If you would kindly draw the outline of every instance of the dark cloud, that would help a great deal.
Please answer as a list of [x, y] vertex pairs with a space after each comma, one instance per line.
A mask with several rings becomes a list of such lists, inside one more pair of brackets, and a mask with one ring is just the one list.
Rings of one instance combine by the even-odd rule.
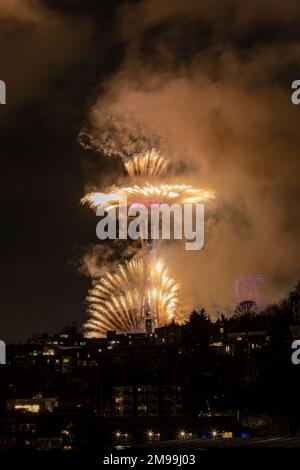
[[25, 339], [35, 332], [53, 332], [74, 320], [82, 321], [85, 314], [84, 300], [89, 284], [74, 268], [73, 259], [83, 246], [96, 241], [94, 217], [78, 204], [84, 190], [85, 168], [90, 166], [86, 154], [82, 165], [83, 152], [77, 142], [77, 135], [84, 119], [89, 100], [100, 78], [109, 73], [118, 59], [119, 51], [115, 49], [112, 18], [114, 10], [98, 13], [96, 9], [76, 11], [71, 7], [62, 11], [51, 1], [0, 1], [0, 43], [1, 59], [0, 76], [7, 84], [7, 104], [0, 107], [1, 173], [1, 196], [0, 200], [1, 220], [1, 336], [5, 341]]
[[22, 0], [3, 0], [0, 5], [0, 36], [1, 77], [7, 84], [7, 99], [10, 105], [7, 111], [18, 105], [36, 100], [43, 96], [53, 82], [59, 78], [71, 67], [78, 63], [84, 54], [87, 54], [94, 28], [92, 21], [86, 17], [67, 16], [47, 7], [45, 2], [37, 0], [30, 1]]

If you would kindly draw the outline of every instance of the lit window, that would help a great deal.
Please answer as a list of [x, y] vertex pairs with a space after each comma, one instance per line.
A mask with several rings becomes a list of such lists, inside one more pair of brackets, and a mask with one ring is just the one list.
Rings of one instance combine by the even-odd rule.
[[34, 413], [38, 413], [40, 409], [40, 405], [36, 404], [24, 404], [20, 405], [15, 405], [15, 410], [27, 411], [28, 412]]

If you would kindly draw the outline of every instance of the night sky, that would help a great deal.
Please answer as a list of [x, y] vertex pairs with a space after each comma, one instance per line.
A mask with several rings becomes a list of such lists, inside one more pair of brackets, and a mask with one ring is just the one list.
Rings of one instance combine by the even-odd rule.
[[[94, 7], [98, 2], [81, 2], [90, 6], [80, 8], [80, 1], [50, 2], [54, 11], [58, 11], [57, 4], [64, 4], [64, 15], [75, 21], [82, 19], [90, 23], [91, 32], [87, 36], [79, 31], [85, 44], [84, 49], [77, 57], [62, 66], [54, 61], [47, 66], [47, 60], [40, 65], [49, 69], [41, 75], [32, 69], [37, 61], [43, 62], [43, 51], [30, 43], [27, 50], [23, 51], [23, 40], [32, 32], [22, 17], [9, 20], [0, 18], [0, 38], [13, 39], [11, 47], [19, 55], [11, 59], [15, 64], [1, 62], [1, 78], [7, 82], [7, 105], [0, 108], [1, 136], [1, 265], [1, 336], [7, 341], [25, 339], [35, 333], [54, 332], [75, 320], [82, 323], [85, 313], [84, 300], [89, 283], [88, 279], [77, 272], [77, 261], [83, 247], [97, 241], [95, 234], [95, 220], [92, 213], [78, 204], [84, 192], [85, 169], [94, 156], [87, 156], [78, 143], [78, 133], [85, 119], [89, 101], [102, 76], [108, 76], [118, 62], [120, 46], [115, 44], [112, 32], [114, 11], [113, 2], [108, 2], [111, 6], [105, 10]], [[21, 55], [23, 67], [18, 76], [9, 76]], [[19, 84], [23, 75], [32, 75], [32, 83], [29, 78], [23, 93]], [[44, 45], [46, 56], [52, 40], [50, 36]], [[34, 42], [35, 38], [33, 32], [30, 41]]]
[[[254, 189], [255, 182], [266, 199], [265, 211], [278, 206], [273, 194], [279, 194], [283, 209], [276, 222], [286, 241], [277, 263], [260, 262], [264, 246], [256, 245], [257, 263], [248, 270], [239, 266], [229, 276], [261, 272], [271, 279], [271, 291], [285, 292], [297, 280], [299, 227], [296, 221], [300, 198], [297, 183], [299, 164], [299, 110], [290, 104], [290, 83], [299, 78], [300, 58], [299, 8], [296, 2], [285, 2], [285, 10], [278, 1], [248, 2], [240, 9], [239, 2], [231, 1], [217, 13], [219, 2], [186, 2], [156, 1], [126, 2], [87, 0], [52, 0], [44, 1], [2, 0], [0, 7], [0, 78], [7, 84], [7, 105], [0, 106], [1, 177], [1, 338], [7, 342], [23, 340], [37, 333], [54, 332], [75, 320], [81, 323], [85, 317], [85, 296], [91, 280], [77, 268], [87, 246], [96, 243], [94, 213], [78, 204], [91, 178], [108, 176], [111, 183], [123, 173], [118, 159], [108, 159], [94, 150], [85, 150], [79, 143], [78, 134], [89, 120], [91, 107], [96, 103], [100, 110], [111, 111], [106, 101], [100, 102], [103, 96], [114, 96], [117, 111], [136, 100], [136, 108], [149, 103], [119, 90], [127, 90], [126, 81], [143, 81], [142, 74], [151, 70], [153, 80], [145, 83], [144, 94], [164, 90], [182, 73], [187, 81], [200, 54], [200, 76], [204, 94], [208, 82], [232, 83], [233, 109], [236, 102], [248, 108], [244, 98], [260, 94], [267, 104], [262, 108], [238, 109], [243, 119], [252, 112], [247, 147], [242, 133], [233, 135], [224, 124], [222, 114], [214, 113], [209, 131], [203, 135], [203, 150], [209, 157], [201, 170], [205, 176], [216, 170], [209, 183], [224, 193], [223, 207], [229, 208], [226, 219], [240, 228], [251, 226], [245, 241], [259, 236], [260, 225], [247, 223], [243, 205], [232, 205], [232, 178]], [[191, 100], [188, 110], [193, 114], [193, 98], [175, 87], [174, 92], [163, 92], [159, 99], [166, 108], [172, 100], [185, 105]], [[224, 162], [234, 146], [245, 155], [243, 163], [235, 156], [227, 167]], [[163, 139], [167, 140], [169, 129], [162, 129], [163, 115], [155, 122], [146, 123], [162, 131]], [[253, 165], [253, 159], [260, 158], [257, 147], [272, 150]], [[176, 151], [186, 147], [194, 163], [193, 148], [188, 148], [181, 138]], [[224, 49], [231, 50], [238, 63], [221, 55]], [[252, 64], [248, 76], [238, 69], [248, 61]], [[240, 100], [233, 84], [245, 84]], [[193, 142], [193, 131], [190, 125], [183, 131]], [[285, 156], [284, 166], [276, 152], [277, 147]], [[256, 141], [251, 134], [256, 125], [259, 136]], [[233, 176], [231, 164], [242, 170]], [[222, 264], [228, 266], [228, 258], [221, 254]], [[224, 160], [218, 161], [216, 154], [221, 151]], [[201, 99], [197, 110], [207, 105]], [[187, 127], [187, 120], [183, 112], [182, 123]], [[231, 175], [228, 180], [222, 179], [222, 174]], [[253, 56], [261, 59], [253, 65]], [[273, 232], [266, 221], [266, 231]], [[270, 112], [274, 120], [267, 123]], [[219, 138], [215, 148], [210, 144]], [[248, 152], [254, 157], [247, 161]], [[210, 293], [219, 291], [208, 287]]]

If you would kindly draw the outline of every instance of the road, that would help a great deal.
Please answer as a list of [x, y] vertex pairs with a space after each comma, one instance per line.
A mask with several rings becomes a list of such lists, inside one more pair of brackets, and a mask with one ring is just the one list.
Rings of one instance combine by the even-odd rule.
[[254, 438], [244, 439], [240, 438], [224, 439], [223, 438], [207, 439], [174, 440], [157, 442], [151, 446], [144, 446], [149, 449], [160, 448], [160, 449], [167, 448], [201, 449], [228, 448], [300, 448], [300, 437], [282, 437], [261, 438]]

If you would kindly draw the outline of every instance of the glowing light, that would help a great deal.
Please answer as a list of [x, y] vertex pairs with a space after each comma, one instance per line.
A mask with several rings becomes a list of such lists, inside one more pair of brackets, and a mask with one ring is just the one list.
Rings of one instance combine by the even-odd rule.
[[233, 438], [233, 433], [230, 431], [224, 431], [222, 434], [222, 438], [226, 439], [230, 439]]
[[152, 430], [148, 430], [147, 432], [147, 436], [149, 440], [159, 440], [160, 438], [160, 434], [159, 432], [155, 432]]
[[235, 280], [235, 291], [237, 304], [240, 304], [242, 301], [253, 300], [257, 307], [260, 303], [260, 297], [258, 287], [258, 282], [263, 282], [265, 277], [261, 274], [257, 274], [253, 276], [248, 276], [240, 277]]
[[122, 198], [126, 197], [128, 206], [142, 204], [146, 206], [153, 204], [175, 204], [173, 203], [183, 204], [187, 203], [192, 204], [199, 203], [214, 199], [215, 193], [212, 191], [205, 189], [194, 188], [193, 186], [181, 184], [163, 184], [153, 185], [149, 183], [145, 183], [143, 186], [137, 185], [119, 188], [108, 194], [99, 192], [90, 193], [84, 196], [81, 200], [81, 204], [88, 204], [91, 208], [96, 208], [102, 205], [106, 205], [112, 208], [118, 206]]
[[152, 149], [144, 154], [140, 154], [133, 156], [130, 160], [125, 163], [126, 170], [130, 176], [160, 176], [164, 175], [168, 167], [169, 161], [160, 155], [155, 149]]
[[[95, 283], [87, 298], [89, 317], [84, 326], [86, 337], [105, 337], [108, 330], [114, 330], [118, 333], [141, 332], [147, 331], [149, 334], [151, 329], [169, 324], [173, 320], [181, 324], [185, 320], [179, 297], [179, 286], [170, 275], [164, 263], [160, 260], [147, 256], [143, 258], [136, 257], [117, 268], [114, 273], [108, 273]], [[192, 204], [201, 203], [214, 199], [215, 193], [208, 189], [202, 189], [189, 185], [172, 182], [168, 184], [158, 181], [166, 172], [169, 162], [154, 149], [145, 153], [135, 155], [125, 162], [127, 172], [134, 184], [130, 186], [112, 186], [108, 192], [92, 192], [86, 195], [81, 199], [81, 203], [89, 205], [93, 210], [104, 205], [107, 212], [118, 208], [126, 201], [128, 207], [150, 206], [154, 204]]]
[[108, 273], [99, 280], [87, 296], [89, 318], [84, 326], [86, 337], [105, 337], [107, 331], [114, 330], [120, 333], [141, 332], [145, 331], [145, 313], [142, 308], [147, 304], [151, 305], [151, 312], [153, 327], [157, 327], [169, 324], [173, 319], [182, 324], [185, 318], [181, 308], [179, 296], [179, 285], [171, 278], [163, 261], [156, 258], [149, 259], [134, 257], [123, 265], [119, 265], [115, 273]]
[[192, 433], [190, 432], [188, 432], [183, 429], [179, 431], [178, 436], [179, 439], [188, 440], [192, 439]]
[[40, 405], [36, 404], [24, 404], [20, 405], [15, 405], [15, 410], [28, 411], [26, 412], [34, 413], [38, 413], [40, 410]]

